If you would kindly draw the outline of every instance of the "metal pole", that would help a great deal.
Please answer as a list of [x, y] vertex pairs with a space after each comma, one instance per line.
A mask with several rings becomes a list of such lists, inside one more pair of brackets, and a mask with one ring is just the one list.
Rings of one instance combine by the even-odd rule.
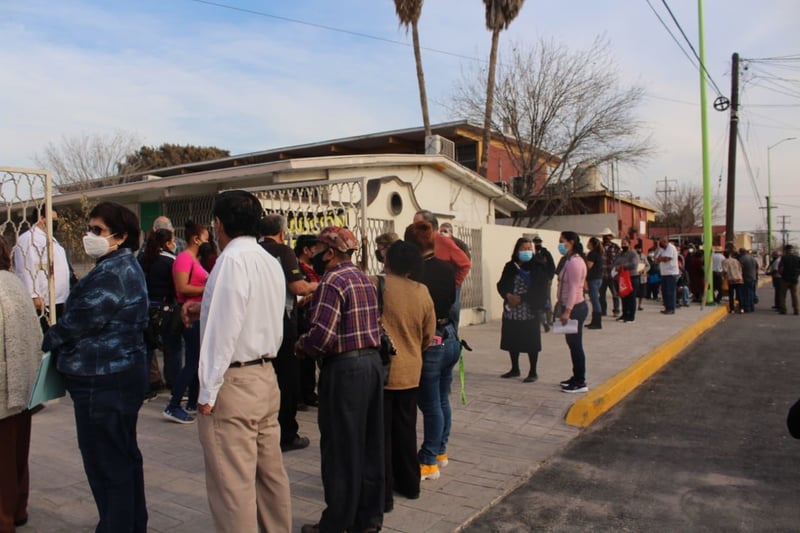
[[703, 176], [704, 211], [703, 215], [704, 227], [703, 237], [704, 249], [705, 302], [709, 305], [714, 304], [713, 291], [713, 272], [711, 256], [712, 232], [710, 165], [708, 149], [706, 78], [704, 67], [705, 60], [703, 9], [702, 0], [698, 0], [699, 55], [700, 65], [701, 117]]
[[767, 208], [767, 217], [768, 233], [767, 237], [768, 255], [771, 258], [773, 240], [772, 231], [772, 208], [770, 202], [772, 198], [771, 186], [772, 182], [771, 177], [771, 149], [776, 147], [784, 142], [797, 139], [794, 137], [788, 137], [778, 141], [774, 144], [769, 146], [767, 150], [768, 156], [768, 185]]
[[735, 52], [732, 56], [731, 106], [728, 163], [727, 189], [726, 202], [726, 241], [733, 240], [734, 236], [735, 187], [736, 163], [736, 144], [738, 132], [738, 115], [739, 77], [738, 73], [739, 69], [739, 54]]

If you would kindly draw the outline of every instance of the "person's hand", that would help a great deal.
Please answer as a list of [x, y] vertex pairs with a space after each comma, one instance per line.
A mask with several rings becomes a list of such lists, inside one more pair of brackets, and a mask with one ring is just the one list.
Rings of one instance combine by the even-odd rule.
[[202, 415], [209, 415], [211, 414], [213, 410], [213, 406], [210, 404], [198, 404], [197, 407], [197, 412]]
[[562, 325], [566, 325], [569, 320], [571, 311], [569, 310], [565, 310], [559, 318], [560, 318]]
[[33, 299], [33, 303], [36, 310], [41, 311], [45, 309], [44, 299], [40, 297], [34, 297]]
[[191, 327], [192, 323], [200, 319], [201, 304], [200, 302], [192, 301], [190, 302], [185, 302], [182, 307], [181, 312], [181, 317], [183, 324], [187, 327]]
[[508, 294], [506, 297], [507, 302], [510, 307], [514, 307], [518, 306], [521, 302], [521, 297], [520, 295], [512, 294]]
[[306, 355], [304, 351], [303, 350], [300, 340], [298, 340], [294, 345], [294, 346], [293, 350], [296, 357], [300, 359], [305, 359]]

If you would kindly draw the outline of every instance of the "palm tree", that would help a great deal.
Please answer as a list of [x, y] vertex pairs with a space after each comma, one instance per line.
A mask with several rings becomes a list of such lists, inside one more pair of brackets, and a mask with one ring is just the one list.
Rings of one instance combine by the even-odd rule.
[[414, 54], [415, 58], [421, 106], [425, 133], [426, 137], [431, 135], [431, 130], [428, 109], [427, 97], [424, 78], [421, 56], [418, 32], [418, 23], [421, 13], [422, 6], [424, 0], [395, 0], [395, 4], [396, 12], [401, 24], [406, 27], [406, 31], [411, 27]]
[[479, 173], [486, 178], [488, 170], [488, 157], [491, 134], [491, 126], [494, 100], [495, 74], [499, 36], [501, 31], [508, 28], [511, 22], [518, 14], [525, 0], [483, 0], [486, 7], [486, 25], [488, 30], [492, 31], [492, 40], [489, 63], [488, 76], [486, 91], [486, 104], [484, 120], [483, 135]]

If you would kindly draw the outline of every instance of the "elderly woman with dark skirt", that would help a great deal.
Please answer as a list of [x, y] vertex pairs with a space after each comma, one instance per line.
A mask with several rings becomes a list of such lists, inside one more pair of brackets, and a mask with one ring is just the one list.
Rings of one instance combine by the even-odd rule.
[[566, 342], [569, 347], [573, 370], [570, 378], [560, 383], [563, 392], [574, 393], [587, 392], [585, 354], [582, 342], [582, 336], [583, 324], [588, 315], [588, 306], [584, 299], [583, 289], [587, 273], [586, 261], [583, 255], [583, 248], [578, 235], [571, 231], [565, 231], [561, 233], [558, 247], [559, 251], [564, 257], [564, 263], [558, 275], [558, 318], [564, 326], [570, 320], [577, 320], [577, 332], [566, 334]]
[[38, 318], [31, 303], [30, 295], [16, 275], [9, 272], [11, 261], [10, 250], [4, 239], [0, 236], [0, 531], [7, 532], [25, 524], [28, 518], [27, 508], [29, 492], [29, 475], [28, 462], [31, 431], [31, 412], [28, 408], [28, 402], [41, 358], [40, 344], [42, 336]]
[[505, 378], [520, 377], [519, 358], [521, 352], [527, 353], [530, 365], [529, 373], [523, 381], [529, 383], [538, 380], [537, 369], [538, 355], [541, 350], [541, 339], [539, 317], [544, 308], [548, 281], [545, 265], [532, 261], [534, 246], [531, 240], [523, 237], [516, 240], [511, 259], [505, 266], [497, 285], [498, 292], [504, 300], [504, 310], [501, 329], [501, 349], [509, 352], [511, 361], [511, 369], [500, 377]]
[[99, 514], [98, 532], [145, 532], [147, 524], [142, 457], [137, 442], [136, 429], [138, 415], [147, 387], [146, 349], [144, 335], [148, 313], [148, 300], [144, 274], [133, 253], [139, 246], [139, 221], [135, 214], [121, 204], [102, 202], [92, 209], [83, 242], [86, 253], [96, 260], [96, 265], [73, 289], [67, 301], [65, 314], [44, 336], [43, 349], [57, 356], [57, 369], [64, 375], [66, 388], [72, 398], [77, 429], [77, 437], [86, 474]]

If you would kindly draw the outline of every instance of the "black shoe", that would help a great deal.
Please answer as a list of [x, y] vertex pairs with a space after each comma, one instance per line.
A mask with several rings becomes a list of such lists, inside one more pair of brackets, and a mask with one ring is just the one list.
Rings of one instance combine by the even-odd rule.
[[505, 373], [500, 376], [502, 378], [507, 378], [517, 377], [521, 376], [519, 370], [512, 370], [510, 371]]
[[562, 388], [566, 387], [570, 385], [574, 382], [574, 377], [571, 377], [566, 380], [562, 381], [559, 383]]
[[297, 410], [303, 412], [308, 411], [308, 406], [304, 403], [299, 403], [296, 408]]
[[310, 440], [306, 437], [297, 435], [294, 439], [290, 441], [285, 443], [281, 443], [281, 451], [285, 452], [303, 449], [310, 445]]
[[586, 329], [590, 329], [594, 330], [598, 329], [602, 329], [602, 325], [600, 324], [595, 324], [593, 323], [586, 326]]
[[26, 515], [26, 517], [19, 519], [18, 519], [14, 521], [14, 526], [16, 527], [20, 527], [26, 525], [28, 521], [28, 517]]
[[667, 315], [671, 315], [675, 314], [675, 311], [671, 311], [661, 310], [660, 312], [663, 314]]
[[565, 387], [562, 387], [562, 392], [568, 393], [572, 393], [587, 392], [589, 388], [585, 382], [574, 382], [569, 385]]
[[619, 316], [621, 317], [616, 318], [616, 321], [623, 321], [625, 320], [623, 316]]
[[522, 381], [525, 383], [530, 383], [534, 382], [538, 380], [538, 375], [534, 373], [532, 374], [528, 374], [528, 376]]
[[301, 533], [319, 533], [320, 531], [320, 527], [319, 523], [315, 524], [307, 524], [303, 525], [301, 529]]
[[393, 510], [394, 506], [394, 502], [393, 499], [386, 502], [385, 501], [384, 508], [384, 513], [389, 513]]
[[313, 407], [318, 407], [319, 403], [317, 398], [311, 398], [313, 399], [308, 399], [304, 402], [306, 406]]

